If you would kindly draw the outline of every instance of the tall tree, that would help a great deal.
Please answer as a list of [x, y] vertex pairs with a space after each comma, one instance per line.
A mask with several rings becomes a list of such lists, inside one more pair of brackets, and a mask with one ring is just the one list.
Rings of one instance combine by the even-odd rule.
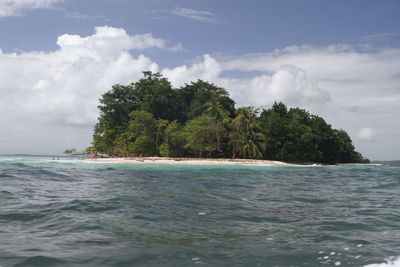
[[101, 152], [115, 155], [116, 141], [118, 137], [121, 145], [121, 135], [127, 129], [130, 118], [129, 115], [132, 111], [139, 110], [145, 111], [150, 113], [157, 119], [173, 119], [175, 115], [173, 105], [174, 92], [169, 81], [158, 73], [144, 72], [144, 77], [137, 82], [126, 86], [118, 85], [114, 85], [111, 90], [102, 95], [99, 107], [100, 115], [94, 129], [93, 140], [93, 144], [94, 148]]
[[219, 152], [221, 145], [221, 140], [225, 134], [225, 130], [221, 122], [210, 116], [204, 114], [192, 120], [187, 123], [184, 129], [186, 137], [186, 147], [192, 150], [197, 153], [200, 158], [206, 153], [210, 156]]
[[131, 120], [129, 121], [128, 130], [128, 131], [132, 133], [133, 138], [137, 138], [140, 136], [148, 136], [155, 141], [157, 125], [157, 121], [151, 113], [142, 110], [138, 110], [130, 113]]
[[271, 109], [264, 109], [261, 113], [259, 120], [262, 130], [268, 142], [268, 146], [266, 148], [265, 155], [267, 159], [284, 160], [288, 157], [288, 153], [284, 144], [286, 143], [286, 138], [288, 134], [288, 128], [287, 107], [283, 103], [279, 102], [280, 103], [275, 102]]
[[140, 102], [135, 93], [134, 87], [132, 84], [127, 86], [117, 85], [112, 86], [112, 89], [104, 94], [102, 96], [99, 100], [100, 104], [98, 107], [100, 111], [100, 115], [97, 123], [94, 128], [93, 139], [93, 147], [100, 152], [107, 153], [113, 155], [114, 153], [114, 147], [117, 136], [121, 134], [126, 128], [130, 119], [129, 115], [131, 111], [139, 108]]
[[158, 122], [157, 122], [151, 113], [145, 111], [137, 110], [130, 113], [131, 118], [127, 127], [125, 131], [116, 138], [115, 153], [122, 155], [140, 155], [153, 156], [157, 155], [156, 139], [157, 129]]
[[176, 121], [172, 121], [166, 128], [164, 132], [164, 135], [163, 142], [160, 147], [160, 155], [162, 156], [175, 157], [180, 157], [185, 155], [186, 151], [185, 147], [186, 139], [185, 134], [184, 136], [183, 127]]
[[309, 161], [326, 163], [347, 162], [367, 162], [356, 150], [348, 134], [342, 130], [335, 130], [321, 118], [299, 108], [287, 108], [282, 102], [275, 102], [272, 108], [263, 110], [259, 117], [257, 110], [251, 107], [243, 107], [235, 110], [235, 104], [225, 89], [201, 80], [196, 81], [174, 90], [169, 81], [158, 73], [144, 72], [143, 78], [127, 86], [114, 85], [111, 90], [101, 96], [99, 105], [100, 115], [94, 128], [92, 148], [112, 156], [121, 155], [136, 155], [191, 156], [228, 157], [232, 155], [244, 158], [263, 158], [288, 161]]
[[242, 107], [237, 109], [237, 113], [236, 117], [232, 121], [232, 131], [230, 131], [230, 142], [232, 147], [233, 153], [233, 157], [238, 156], [241, 158], [256, 158], [260, 159], [263, 158], [263, 153], [266, 147], [266, 141], [265, 137], [262, 133], [257, 120], [257, 110], [252, 107]]
[[147, 112], [151, 113], [157, 119], [166, 119], [170, 120], [174, 119], [175, 115], [173, 105], [174, 107], [174, 92], [172, 89], [171, 83], [159, 73], [153, 73], [148, 71], [144, 73], [144, 77], [134, 84], [135, 93], [140, 103], [140, 109]]
[[195, 118], [207, 112], [209, 115], [217, 117], [220, 116], [226, 116], [233, 117], [235, 112], [234, 101], [229, 96], [226, 90], [213, 84], [199, 80], [195, 82], [192, 82], [177, 90], [176, 91], [178, 115], [177, 120], [182, 123]]

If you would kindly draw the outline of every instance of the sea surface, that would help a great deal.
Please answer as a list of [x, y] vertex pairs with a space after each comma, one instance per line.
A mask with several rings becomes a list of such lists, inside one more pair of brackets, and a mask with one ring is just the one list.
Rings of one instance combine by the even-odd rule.
[[251, 167], [233, 166], [195, 166], [140, 164], [133, 165], [119, 164], [87, 163], [64, 160], [49, 161], [49, 157], [20, 157], [0, 156], [0, 266], [244, 266], [400, 266], [400, 166]]

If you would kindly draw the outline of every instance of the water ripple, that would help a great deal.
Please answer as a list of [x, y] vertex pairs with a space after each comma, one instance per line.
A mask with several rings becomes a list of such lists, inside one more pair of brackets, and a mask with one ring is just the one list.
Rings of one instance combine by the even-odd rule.
[[201, 167], [144, 165], [126, 166], [121, 165], [103, 166], [47, 162], [22, 159], [16, 161], [1, 159], [0, 164], [0, 252], [0, 266], [131, 266], [135, 265], [168, 266], [188, 266], [202, 264], [214, 266], [358, 266], [383, 262], [393, 256], [398, 256], [400, 248], [400, 197], [400, 169], [384, 167], [325, 167], [305, 168], [285, 167], [273, 168]]

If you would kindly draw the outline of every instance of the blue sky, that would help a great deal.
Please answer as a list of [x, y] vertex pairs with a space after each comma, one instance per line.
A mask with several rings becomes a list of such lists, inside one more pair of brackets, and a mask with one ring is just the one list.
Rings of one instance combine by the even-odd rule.
[[[342, 128], [349, 132], [358, 150], [373, 159], [399, 159], [400, 145], [396, 138], [400, 132], [398, 104], [400, 100], [400, 2], [392, 0], [374, 1], [365, 0], [331, 1], [326, 0], [224, 1], [108, 0], [0, 0], [0, 109], [3, 113], [0, 123], [10, 127], [0, 130], [0, 153], [57, 153], [72, 145], [83, 149], [90, 141], [92, 128], [97, 116], [97, 98], [115, 83], [128, 83], [140, 78], [141, 71], [149, 69], [160, 72], [171, 80], [176, 87], [198, 78], [208, 80], [226, 88], [239, 105], [270, 106], [276, 99], [292, 106], [300, 106], [322, 116], [336, 128]], [[39, 137], [48, 132], [47, 141]], [[10, 112], [18, 106], [18, 112]]]
[[[292, 45], [308, 44], [321, 46], [340, 43], [372, 43], [389, 46], [398, 46], [400, 38], [398, 31], [400, 6], [400, 2], [387, 0], [381, 1], [357, 0], [345, 1], [310, 0], [298, 1], [294, 0], [256, 1], [211, 1], [207, 0], [197, 1], [160, 1], [88, 0], [82, 1], [66, 0], [55, 4], [49, 9], [22, 10], [19, 16], [3, 17], [0, 22], [0, 32], [5, 34], [1, 41], [3, 51], [11, 51], [15, 49], [30, 50], [56, 50], [55, 40], [58, 36], [68, 32], [85, 36], [91, 34], [95, 26], [106, 25], [123, 28], [132, 34], [152, 32], [155, 36], [176, 42], [184, 43], [187, 50], [191, 55], [217, 52], [248, 53], [263, 52]], [[209, 12], [210, 16], [199, 14], [210, 21], [176, 15], [172, 11], [181, 9]]]

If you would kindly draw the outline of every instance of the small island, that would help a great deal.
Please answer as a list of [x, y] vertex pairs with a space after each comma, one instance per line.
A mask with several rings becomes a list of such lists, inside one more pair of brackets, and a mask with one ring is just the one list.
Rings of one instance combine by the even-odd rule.
[[289, 108], [281, 102], [276, 102], [269, 110], [248, 106], [236, 108], [235, 103], [226, 90], [208, 82], [200, 80], [186, 84], [180, 88], [172, 88], [170, 81], [158, 73], [144, 72], [144, 77], [137, 81], [128, 85], [115, 85], [107, 92], [101, 96], [99, 105], [100, 115], [94, 129], [92, 146], [86, 150], [96, 151], [114, 157], [160, 157], [173, 158], [175, 162], [181, 158], [245, 159], [279, 161], [298, 163], [319, 163], [326, 164], [349, 163], [369, 163], [369, 161], [356, 151], [349, 135], [343, 130], [334, 129], [322, 118], [299, 108]]

